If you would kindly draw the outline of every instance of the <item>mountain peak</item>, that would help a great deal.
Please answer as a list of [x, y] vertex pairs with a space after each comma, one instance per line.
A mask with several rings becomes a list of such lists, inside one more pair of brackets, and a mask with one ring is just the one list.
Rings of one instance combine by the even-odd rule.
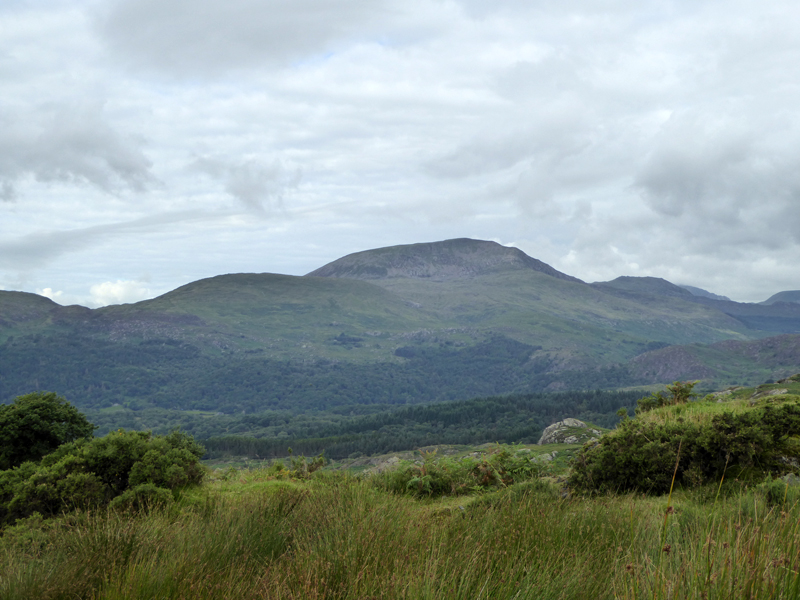
[[765, 301], [760, 304], [764, 305], [770, 305], [781, 302], [788, 303], [800, 303], [800, 290], [791, 290], [789, 291], [783, 291], [775, 294]]
[[513, 268], [531, 269], [561, 279], [576, 282], [580, 280], [563, 273], [513, 247], [505, 247], [495, 242], [462, 238], [443, 241], [386, 247], [354, 253], [336, 260], [308, 274], [308, 276], [374, 280], [401, 278], [428, 279], [441, 281], [470, 278], [502, 269]]
[[642, 277], [628, 276], [622, 276], [610, 281], [593, 283], [592, 286], [607, 290], [613, 290], [624, 293], [641, 294], [649, 294], [659, 296], [675, 297], [687, 299], [692, 297], [693, 295], [690, 291], [674, 284], [662, 278], [646, 276]]

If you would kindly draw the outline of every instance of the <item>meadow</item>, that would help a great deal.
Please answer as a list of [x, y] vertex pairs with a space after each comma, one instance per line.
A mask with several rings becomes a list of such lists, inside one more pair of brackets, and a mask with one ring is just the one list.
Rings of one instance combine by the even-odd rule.
[[323, 469], [298, 478], [266, 468], [217, 470], [200, 486], [184, 490], [174, 504], [140, 512], [113, 511], [76, 512], [48, 521], [34, 516], [7, 528], [0, 542], [0, 599], [61, 598], [353, 599], [571, 599], [600, 598], [651, 599], [800, 598], [800, 495], [783, 480], [754, 486], [732, 481], [656, 497], [633, 494], [584, 497], [565, 495], [557, 479], [536, 474], [522, 481], [464, 495], [416, 496], [390, 491], [383, 476], [363, 477]]
[[[402, 461], [397, 455], [360, 472], [317, 458], [292, 457], [244, 468], [199, 466], [202, 449], [180, 431], [161, 438], [145, 432], [122, 432], [65, 443], [41, 458], [0, 472], [5, 526], [0, 530], [0, 599], [290, 599], [294, 600], [455, 599], [800, 599], [800, 478], [796, 475], [800, 429], [800, 379], [800, 375], [753, 389], [737, 388], [691, 401], [693, 382], [676, 383], [639, 401], [635, 418], [624, 416], [617, 428], [586, 444], [502, 445], [421, 450]], [[60, 399], [34, 394], [17, 400], [17, 410], [63, 405]]]

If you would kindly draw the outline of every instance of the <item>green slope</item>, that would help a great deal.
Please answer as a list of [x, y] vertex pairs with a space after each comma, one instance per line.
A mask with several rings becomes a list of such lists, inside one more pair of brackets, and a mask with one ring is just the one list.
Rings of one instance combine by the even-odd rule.
[[666, 382], [678, 380], [702, 380], [708, 386], [736, 384], [749, 385], [760, 383], [766, 380], [786, 377], [800, 370], [800, 335], [787, 334], [748, 342], [730, 340], [708, 345], [697, 344], [665, 348], [646, 353], [633, 359], [630, 364], [630, 372], [635, 379]]
[[[394, 348], [388, 341], [398, 334], [446, 326], [437, 318], [383, 289], [366, 282], [269, 274], [230, 274], [202, 280], [184, 286], [155, 299], [131, 305], [111, 306], [97, 311], [110, 329], [119, 323], [138, 322], [141, 336], [167, 334], [207, 349], [258, 352], [270, 357], [363, 360], [384, 360], [392, 355]], [[177, 327], [163, 325], [181, 316], [187, 317]], [[135, 338], [137, 329], [130, 328]]]
[[445, 320], [453, 321], [464, 327], [495, 331], [522, 342], [542, 347], [542, 352], [554, 353], [562, 358], [563, 366], [606, 364], [629, 359], [644, 351], [650, 343], [680, 344], [694, 342], [708, 343], [725, 339], [747, 339], [750, 332], [738, 321], [716, 310], [679, 298], [653, 297], [644, 302], [608, 294], [584, 283], [558, 279], [536, 271], [507, 267], [491, 273], [470, 278], [435, 282], [422, 279], [398, 278], [374, 281], [403, 298], [416, 303]]
[[[392, 247], [348, 255], [304, 277], [270, 274], [230, 274], [197, 281], [149, 301], [92, 310], [82, 307], [63, 307], [33, 294], [0, 291], [0, 401], [34, 389], [52, 389], [85, 406], [221, 411], [250, 413], [268, 409], [298, 411], [375, 404], [413, 404], [511, 392], [607, 388], [666, 381], [685, 376], [723, 382], [765, 376], [790, 367], [794, 355], [763, 364], [745, 351], [734, 357], [714, 347], [690, 346], [730, 340], [745, 341], [765, 337], [769, 333], [746, 325], [738, 312], [754, 318], [793, 318], [793, 306], [764, 307], [698, 298], [666, 281], [653, 278], [627, 278], [591, 285], [559, 272], [515, 249], [488, 242], [460, 239], [437, 243]], [[650, 351], [672, 345], [660, 354]]]

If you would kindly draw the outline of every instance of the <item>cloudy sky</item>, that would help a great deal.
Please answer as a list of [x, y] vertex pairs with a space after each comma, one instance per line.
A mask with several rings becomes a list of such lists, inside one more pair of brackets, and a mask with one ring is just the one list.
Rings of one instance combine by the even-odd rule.
[[800, 6], [794, 1], [458, 0], [5, 0], [0, 3], [0, 289], [37, 292], [64, 304], [100, 305], [141, 300], [203, 277], [232, 272], [272, 272], [301, 275], [350, 252], [390, 245], [470, 236], [510, 245], [586, 281], [608, 280], [620, 275], [659, 276], [745, 301], [760, 301], [781, 290], [800, 289]]

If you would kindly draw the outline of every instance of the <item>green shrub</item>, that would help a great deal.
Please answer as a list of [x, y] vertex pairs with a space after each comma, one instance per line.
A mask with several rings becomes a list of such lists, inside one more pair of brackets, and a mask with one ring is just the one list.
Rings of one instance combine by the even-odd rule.
[[637, 403], [636, 414], [646, 412], [660, 407], [679, 404], [684, 404], [699, 395], [693, 392], [693, 388], [699, 382], [683, 382], [677, 381], [672, 384], [666, 386], [667, 390], [670, 394], [666, 394], [662, 391], [654, 392], [648, 397], [640, 399]]
[[153, 508], [167, 506], [173, 503], [174, 499], [171, 491], [157, 486], [151, 483], [144, 483], [127, 490], [112, 500], [109, 504], [109, 508], [126, 512], [145, 512]]
[[738, 414], [728, 412], [715, 415], [706, 423], [667, 422], [659, 424], [635, 419], [621, 422], [616, 430], [606, 435], [597, 443], [584, 446], [573, 461], [568, 485], [577, 492], [610, 492], [637, 491], [659, 494], [669, 491], [674, 473], [676, 484], [690, 487], [722, 480], [723, 475], [745, 477], [773, 472], [785, 472], [788, 467], [783, 457], [797, 455], [797, 447], [789, 437], [800, 435], [800, 406], [793, 403], [780, 406], [767, 406]]
[[511, 452], [508, 448], [500, 446], [492, 452], [479, 458], [465, 457], [460, 460], [444, 457], [437, 457], [435, 452], [423, 453], [421, 463], [404, 462], [398, 468], [374, 475], [371, 480], [378, 487], [396, 493], [406, 493], [419, 497], [435, 497], [447, 495], [460, 495], [483, 490], [508, 486], [520, 481], [536, 478], [541, 475], [543, 467], [525, 454]]
[[[104, 505], [133, 488], [139, 489], [139, 495], [152, 488], [174, 491], [202, 481], [205, 472], [199, 462], [204, 449], [185, 433], [173, 432], [166, 436], [154, 436], [148, 432], [126, 431], [119, 430], [103, 437], [89, 440], [82, 439], [63, 445], [43, 458], [39, 463], [27, 462], [15, 468], [0, 472], [0, 523], [10, 523], [37, 512], [49, 517], [78, 508], [90, 508]], [[120, 504], [138, 497], [134, 493]]]

